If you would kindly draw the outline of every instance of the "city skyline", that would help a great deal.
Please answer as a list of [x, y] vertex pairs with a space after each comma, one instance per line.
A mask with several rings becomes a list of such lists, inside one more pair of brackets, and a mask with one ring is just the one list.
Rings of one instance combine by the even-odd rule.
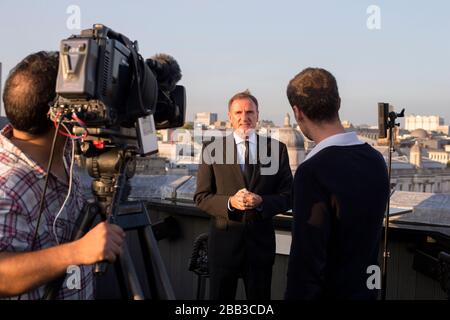
[[[408, 129], [408, 118], [422, 118], [427, 121], [432, 121], [428, 119], [431, 118], [438, 124], [436, 120], [433, 118], [439, 118], [439, 120], [444, 122], [439, 122], [439, 125], [446, 127], [450, 127], [442, 116], [438, 115], [419, 114], [409, 114], [402, 118], [397, 118], [397, 121], [400, 122], [400, 127], [407, 130], [411, 131], [418, 128], [424, 129], [427, 131], [437, 131], [438, 127], [427, 125], [420, 126], [415, 125], [415, 127], [411, 129]], [[195, 112], [186, 123], [196, 124], [194, 123], [199, 122], [207, 126], [203, 119], [199, 120], [197, 118], [201, 117], [212, 116], [216, 117], [214, 121], [210, 121], [210, 125], [214, 125], [214, 122], [229, 122], [228, 116], [220, 117], [218, 113], [214, 112], [204, 111]], [[279, 122], [269, 119], [259, 118], [257, 122], [270, 122], [274, 125], [280, 127], [285, 125], [285, 121], [286, 114], [289, 115], [289, 118], [291, 126], [298, 126], [294, 116], [288, 112], [283, 115], [283, 119]], [[346, 119], [340, 119], [343, 124], [348, 125], [352, 125], [357, 127], [366, 125], [372, 127], [378, 127], [378, 124], [372, 125], [365, 123], [354, 123]]]
[[[2, 64], [2, 86], [10, 69], [29, 53], [41, 50], [57, 50], [62, 39], [81, 33], [79, 29], [68, 29], [68, 23], [74, 12], [69, 10], [73, 5], [80, 9], [80, 29], [90, 28], [93, 23], [102, 23], [140, 43], [140, 54], [146, 57], [162, 52], [173, 55], [181, 66], [183, 77], [180, 83], [187, 88], [187, 120], [192, 121], [195, 113], [207, 110], [218, 114], [219, 119], [226, 119], [228, 99], [235, 93], [248, 88], [260, 101], [260, 119], [269, 119], [280, 125], [286, 112], [292, 113], [285, 92], [288, 81], [305, 67], [314, 66], [326, 68], [334, 74], [337, 80], [342, 101], [341, 119], [357, 124], [375, 125], [377, 121], [377, 102], [392, 103], [397, 109], [406, 108], [406, 114], [440, 115], [448, 122], [450, 118], [450, 60], [450, 44], [445, 40], [450, 30], [450, 22], [446, 17], [450, 4], [444, 1], [423, 2], [415, 1], [320, 1], [313, 3], [302, 1], [281, 1], [276, 3], [264, 1], [229, 1], [225, 3], [202, 0], [182, 1], [139, 1], [111, 4], [105, 1], [50, 1], [32, 2], [3, 0], [0, 4], [0, 34], [3, 44], [0, 56]], [[380, 19], [371, 30], [369, 25], [374, 17]], [[378, 16], [370, 9], [374, 6], [379, 9]]]

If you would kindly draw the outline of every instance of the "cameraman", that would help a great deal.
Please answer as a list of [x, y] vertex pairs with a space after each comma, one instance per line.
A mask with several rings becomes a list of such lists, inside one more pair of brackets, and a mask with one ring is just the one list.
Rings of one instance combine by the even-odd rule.
[[[55, 87], [58, 68], [58, 53], [40, 52], [28, 56], [11, 71], [5, 85], [3, 98], [6, 113], [10, 123], [0, 133], [0, 297], [12, 299], [38, 299], [43, 297], [45, 284], [65, 274], [69, 266], [78, 265], [79, 281], [71, 282], [72, 286], [67, 286], [67, 277], [56, 299], [94, 299], [94, 281], [92, 264], [105, 260], [113, 262], [120, 253], [125, 234], [120, 227], [103, 222], [99, 224], [78, 241], [70, 242], [70, 236], [85, 203], [80, 188], [79, 182], [74, 178], [71, 194], [60, 216], [56, 217], [67, 195], [69, 188], [69, 154], [65, 148], [72, 143], [59, 134], [55, 147], [54, 161], [49, 176], [49, 182], [45, 197], [45, 203], [36, 238], [34, 236], [38, 221], [40, 202], [44, 186], [47, 164], [55, 130], [47, 116], [49, 105], [55, 97]], [[55, 234], [53, 230], [54, 223], [56, 227]]]

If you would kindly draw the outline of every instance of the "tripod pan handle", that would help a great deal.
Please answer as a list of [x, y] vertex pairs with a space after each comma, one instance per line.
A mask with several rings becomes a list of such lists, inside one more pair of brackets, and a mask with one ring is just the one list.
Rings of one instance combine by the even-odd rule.
[[103, 261], [95, 264], [94, 272], [97, 276], [101, 276], [105, 274], [107, 270], [109, 262]]

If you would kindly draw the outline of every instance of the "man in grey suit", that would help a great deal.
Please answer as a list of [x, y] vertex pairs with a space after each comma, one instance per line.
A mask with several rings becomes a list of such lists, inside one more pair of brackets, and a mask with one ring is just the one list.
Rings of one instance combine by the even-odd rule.
[[232, 134], [218, 138], [204, 145], [197, 178], [197, 188], [194, 199], [198, 207], [212, 216], [210, 229], [208, 254], [211, 279], [210, 286], [210, 299], [234, 300], [239, 277], [243, 277], [247, 299], [254, 300], [269, 300], [271, 295], [271, 284], [272, 268], [275, 256], [275, 236], [272, 217], [291, 208], [291, 187], [293, 178], [289, 165], [288, 153], [285, 145], [274, 139], [257, 135], [255, 130], [259, 115], [257, 99], [247, 91], [235, 94], [230, 100], [228, 116], [234, 130]]

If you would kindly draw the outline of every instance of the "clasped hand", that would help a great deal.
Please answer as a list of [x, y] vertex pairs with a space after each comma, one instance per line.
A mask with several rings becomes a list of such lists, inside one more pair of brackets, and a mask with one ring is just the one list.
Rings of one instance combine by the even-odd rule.
[[240, 210], [249, 210], [254, 209], [258, 207], [262, 204], [263, 200], [262, 200], [261, 196], [258, 195], [249, 191], [245, 188], [243, 188], [230, 198], [230, 203], [233, 208]]

